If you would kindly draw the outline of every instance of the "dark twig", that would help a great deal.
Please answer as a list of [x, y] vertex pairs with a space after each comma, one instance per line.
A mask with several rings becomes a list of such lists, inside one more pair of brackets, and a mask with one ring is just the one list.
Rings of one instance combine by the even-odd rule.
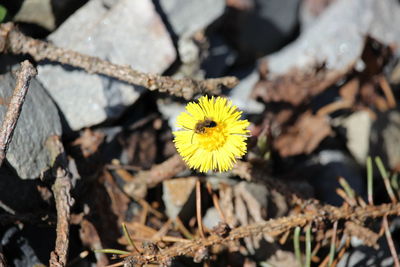
[[15, 128], [25, 99], [29, 86], [30, 81], [32, 77], [36, 76], [37, 72], [33, 65], [27, 60], [21, 63], [21, 67], [17, 74], [16, 85], [12, 96], [6, 113], [0, 130], [0, 166], [1, 166], [6, 156], [7, 150], [12, 138], [13, 134]]
[[114, 64], [96, 57], [89, 56], [65, 49], [57, 47], [49, 43], [28, 37], [23, 34], [11, 23], [1, 24], [0, 31], [0, 52], [9, 52], [15, 54], [29, 54], [37, 61], [48, 60], [81, 68], [90, 73], [94, 73], [104, 75], [115, 78], [128, 83], [143, 86], [151, 90], [157, 90], [161, 92], [167, 92], [176, 96], [183, 97], [190, 100], [195, 94], [202, 93], [206, 93], [215, 94], [219, 92], [221, 86], [232, 88], [238, 83], [237, 77], [225, 77], [212, 79], [200, 80], [199, 81], [187, 78], [178, 80], [175, 80], [167, 76], [161, 76], [157, 74], [149, 74], [137, 71], [128, 66]]
[[58, 267], [62, 267], [66, 266], [69, 242], [69, 233], [70, 209], [73, 204], [73, 199], [70, 195], [70, 191], [72, 187], [70, 174], [67, 167], [67, 160], [65, 156], [64, 149], [59, 137], [53, 136], [47, 141], [46, 146], [51, 153], [54, 161], [53, 168], [54, 169], [56, 178], [52, 188], [55, 200], [57, 212], [57, 232], [55, 248], [50, 257], [50, 266]]
[[7, 265], [6, 259], [5, 258], [1, 250], [0, 251], [0, 267], [6, 267]]

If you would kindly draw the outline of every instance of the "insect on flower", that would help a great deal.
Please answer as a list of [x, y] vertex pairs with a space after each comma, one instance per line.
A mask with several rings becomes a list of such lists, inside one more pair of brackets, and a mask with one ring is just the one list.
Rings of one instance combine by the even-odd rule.
[[[194, 134], [202, 134], [206, 133], [206, 128], [212, 128], [217, 126], [217, 123], [210, 118], [205, 118], [204, 120], [200, 121], [198, 121], [194, 127], [192, 136], [191, 140], [191, 144], [193, 144], [193, 138]], [[191, 130], [193, 129], [188, 129]]]
[[189, 103], [186, 107], [186, 112], [181, 113], [177, 118], [177, 125], [180, 130], [174, 132], [175, 137], [174, 142], [177, 150], [189, 167], [204, 172], [211, 170], [226, 171], [232, 168], [237, 159], [246, 153], [246, 142], [249, 132], [247, 129], [250, 123], [246, 120], [240, 120], [241, 113], [233, 103], [222, 97], [211, 97], [203, 96], [196, 102]]

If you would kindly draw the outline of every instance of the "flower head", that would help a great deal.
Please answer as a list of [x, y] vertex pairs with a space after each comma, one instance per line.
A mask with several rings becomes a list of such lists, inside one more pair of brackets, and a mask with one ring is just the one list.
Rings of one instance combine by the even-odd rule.
[[249, 132], [247, 129], [250, 123], [246, 120], [240, 120], [241, 113], [232, 103], [225, 98], [219, 97], [212, 97], [202, 96], [198, 101], [187, 104], [186, 108], [186, 112], [181, 113], [177, 118], [177, 125], [181, 130], [174, 132], [175, 137], [174, 142], [177, 149], [182, 158], [189, 166], [202, 172], [206, 172], [210, 170], [226, 171], [232, 168], [237, 158], [243, 156], [246, 152], [246, 140]]

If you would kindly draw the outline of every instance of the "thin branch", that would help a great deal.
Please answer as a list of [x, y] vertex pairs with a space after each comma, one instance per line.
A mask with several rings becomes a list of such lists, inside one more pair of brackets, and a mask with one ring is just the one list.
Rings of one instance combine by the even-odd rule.
[[384, 75], [380, 75], [378, 79], [380, 85], [385, 96], [386, 97], [389, 108], [393, 108], [396, 107], [396, 101], [394, 96], [393, 91], [387, 80]]
[[219, 203], [219, 200], [217, 195], [213, 191], [210, 183], [208, 182], [207, 181], [206, 186], [207, 190], [210, 195], [211, 195], [214, 206], [216, 209], [220, 217], [222, 222], [226, 223], [226, 219], [224, 214]]
[[0, 130], [0, 166], [1, 166], [6, 156], [7, 151], [13, 135], [14, 130], [21, 112], [22, 107], [29, 87], [30, 81], [33, 77], [37, 75], [37, 71], [34, 67], [29, 61], [25, 60], [25, 61], [21, 63], [21, 67], [17, 74], [16, 86], [14, 90], [6, 113]]
[[393, 258], [394, 264], [395, 267], [400, 267], [400, 265], [397, 251], [396, 250], [389, 228], [388, 222], [387, 220], [387, 216], [384, 216], [383, 221], [383, 226], [385, 230], [385, 234], [388, 244], [391, 253]]
[[56, 232], [57, 232], [55, 249], [51, 252], [50, 259], [50, 267], [65, 267], [67, 262], [68, 249], [69, 243], [69, 233], [70, 209], [74, 201], [70, 194], [72, 186], [71, 181], [71, 175], [67, 167], [67, 160], [65, 155], [63, 146], [58, 136], [54, 136], [47, 139], [46, 146], [52, 155], [53, 163], [53, 168], [55, 172], [55, 181], [52, 187], [52, 192], [53, 190], [56, 205], [57, 215], [57, 225]]
[[47, 60], [69, 65], [83, 69], [89, 73], [94, 73], [109, 76], [128, 83], [142, 86], [152, 90], [157, 90], [161, 92], [167, 92], [176, 96], [190, 99], [196, 94], [202, 94], [206, 93], [215, 94], [219, 93], [221, 87], [224, 86], [231, 88], [238, 84], [238, 79], [235, 77], [226, 77], [202, 80], [195, 80], [188, 78], [177, 80], [167, 76], [161, 76], [157, 74], [151, 74], [145, 73], [135, 70], [128, 66], [115, 64], [101, 59], [58, 47], [49, 43], [31, 38], [26, 36], [22, 33], [11, 23], [7, 23], [0, 26], [0, 52], [9, 52], [15, 54], [29, 54], [37, 61]]
[[154, 166], [149, 170], [141, 171], [134, 175], [134, 179], [130, 182], [126, 183], [123, 188], [124, 192], [130, 196], [135, 199], [140, 198], [144, 199], [147, 194], [147, 189], [152, 188], [156, 186], [163, 181], [171, 178], [187, 168], [180, 155], [176, 154], [162, 163]]
[[327, 205], [316, 208], [313, 212], [308, 212], [304, 214], [294, 215], [270, 220], [236, 228], [231, 231], [227, 236], [212, 235], [206, 238], [178, 244], [174, 246], [164, 250], [158, 254], [142, 256], [133, 256], [129, 258], [139, 264], [159, 262], [164, 262], [174, 257], [184, 255], [191, 256], [198, 251], [210, 246], [229, 243], [231, 241], [255, 235], [266, 234], [272, 237], [277, 236], [298, 226], [303, 227], [308, 224], [315, 221], [323, 221], [328, 220], [334, 222], [340, 220], [363, 221], [368, 218], [376, 218], [391, 215], [400, 214], [400, 203], [395, 204], [391, 203], [377, 206], [355, 207], [335, 207]]
[[196, 181], [196, 215], [198, 226], [199, 231], [201, 238], [205, 238], [204, 230], [202, 221], [201, 208], [202, 210], [201, 199], [201, 186], [200, 181], [198, 178]]

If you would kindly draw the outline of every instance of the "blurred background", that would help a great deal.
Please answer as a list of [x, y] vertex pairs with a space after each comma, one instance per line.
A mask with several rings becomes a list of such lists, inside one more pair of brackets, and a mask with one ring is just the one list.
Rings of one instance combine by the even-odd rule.
[[[46, 266], [55, 241], [55, 205], [46, 172], [51, 164], [45, 144], [49, 136], [56, 135], [61, 137], [67, 153], [75, 203], [72, 208], [69, 266], [104, 266], [115, 262], [103, 253], [93, 253], [93, 249], [112, 248], [130, 250], [120, 225], [124, 221], [137, 243], [164, 235], [188, 239], [199, 235], [195, 218], [194, 189], [197, 178], [213, 187], [202, 194], [204, 226], [210, 230], [221, 221], [221, 215], [213, 204], [211, 191], [217, 196], [225, 214], [224, 221], [232, 228], [301, 212], [303, 208], [291, 198], [293, 193], [301, 200], [313, 199], [322, 205], [343, 206], [349, 201], [337, 188], [351, 188], [358, 202], [367, 201], [367, 176], [373, 174], [374, 205], [393, 201], [381, 176], [387, 177], [396, 199], [400, 197], [397, 174], [400, 170], [400, 114], [398, 105], [400, 78], [400, 2], [395, 0], [53, 0], [1, 0], [0, 17], [3, 23], [13, 21], [22, 33], [33, 38], [47, 41], [56, 46], [99, 58], [147, 73], [155, 73], [179, 79], [189, 77], [198, 80], [236, 75], [240, 82], [233, 88], [221, 88], [220, 94], [232, 100], [251, 123], [247, 155], [238, 163], [252, 170], [202, 174], [179, 168], [165, 179], [142, 189], [126, 189], [138, 175], [176, 155], [172, 132], [176, 129], [175, 120], [189, 101], [202, 95], [187, 99], [133, 85], [102, 75], [88, 73], [81, 69], [45, 60], [36, 62], [28, 55], [0, 54], [0, 113], [3, 117], [15, 82], [13, 73], [23, 59], [29, 59], [37, 65], [38, 75], [32, 81], [5, 164], [0, 169], [0, 199], [4, 206], [0, 211], [0, 247], [10, 266]], [[210, 251], [207, 266], [305, 266], [298, 261], [291, 241], [283, 242], [266, 238], [249, 238], [224, 250]], [[338, 245], [344, 252], [335, 256], [337, 266], [394, 266], [395, 261], [383, 236], [373, 244], [342, 230]], [[329, 251], [326, 245], [328, 227], [323, 230], [313, 229], [313, 251], [312, 266], [320, 266]], [[390, 228], [395, 248], [399, 248], [399, 219], [393, 217]], [[171, 261], [172, 266], [202, 266], [187, 257], [179, 257]], [[370, 220], [367, 224], [370, 231], [379, 232], [381, 220]], [[367, 172], [367, 158], [371, 161], [371, 172]]]

